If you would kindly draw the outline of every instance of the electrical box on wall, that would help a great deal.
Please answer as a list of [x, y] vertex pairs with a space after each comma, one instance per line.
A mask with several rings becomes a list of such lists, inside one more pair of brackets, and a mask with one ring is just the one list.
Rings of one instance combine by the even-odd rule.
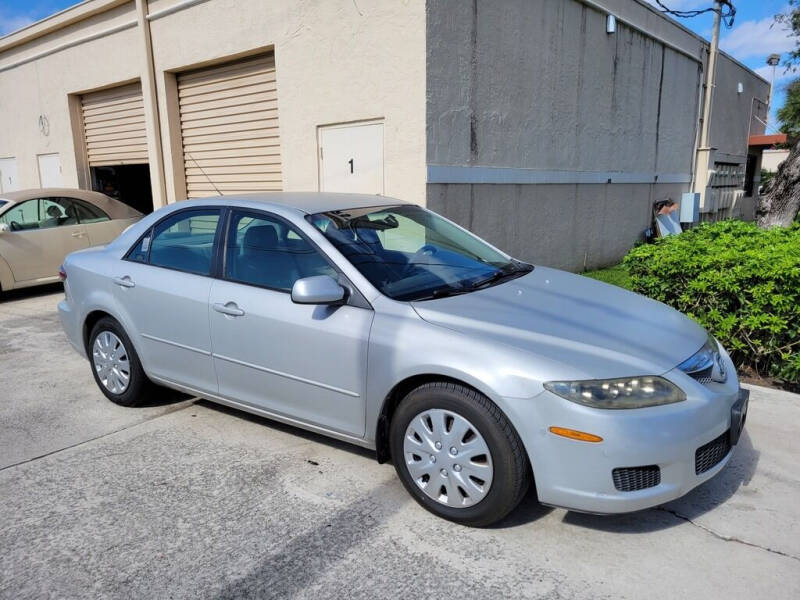
[[682, 194], [680, 205], [680, 223], [696, 223], [699, 219], [700, 195], [699, 193], [688, 192]]

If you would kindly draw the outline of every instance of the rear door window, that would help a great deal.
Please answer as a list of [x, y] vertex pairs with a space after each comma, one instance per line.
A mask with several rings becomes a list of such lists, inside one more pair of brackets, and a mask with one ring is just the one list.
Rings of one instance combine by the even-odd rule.
[[219, 224], [221, 211], [217, 209], [199, 209], [179, 212], [167, 218], [149, 231], [129, 253], [127, 259], [137, 262], [148, 262], [152, 265], [202, 275], [210, 275], [213, 259], [216, 231]]

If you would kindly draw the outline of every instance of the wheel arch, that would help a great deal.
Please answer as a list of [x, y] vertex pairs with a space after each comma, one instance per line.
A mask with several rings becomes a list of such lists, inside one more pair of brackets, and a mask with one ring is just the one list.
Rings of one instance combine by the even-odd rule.
[[100, 309], [96, 309], [89, 312], [84, 319], [82, 327], [82, 341], [88, 357], [90, 355], [89, 340], [92, 330], [98, 321], [104, 317], [108, 317], [113, 319], [119, 323], [119, 319], [107, 311]]
[[89, 347], [89, 339], [92, 330], [96, 323], [105, 316], [116, 321], [123, 329], [129, 338], [134, 349], [141, 358], [141, 353], [136, 340], [134, 338], [132, 329], [129, 326], [128, 320], [124, 318], [122, 314], [117, 314], [108, 309], [107, 305], [103, 304], [95, 304], [95, 306], [89, 310], [83, 320], [81, 334], [83, 345], [87, 352], [87, 356], [90, 356]]
[[466, 387], [489, 398], [501, 411], [503, 410], [490, 393], [463, 379], [439, 373], [423, 373], [408, 376], [393, 386], [384, 398], [377, 420], [375, 435], [375, 446], [378, 463], [386, 463], [391, 457], [389, 445], [389, 428], [392, 417], [403, 398], [413, 390], [428, 383], [439, 382], [452, 383]]

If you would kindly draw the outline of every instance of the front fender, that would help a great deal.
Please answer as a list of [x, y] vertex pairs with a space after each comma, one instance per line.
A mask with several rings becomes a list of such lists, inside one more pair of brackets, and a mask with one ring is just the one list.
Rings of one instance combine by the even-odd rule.
[[8, 264], [2, 256], [0, 256], [0, 290], [10, 290], [14, 288], [14, 279], [13, 274]]
[[391, 392], [400, 383], [414, 376], [438, 376], [459, 380], [473, 387], [488, 397], [505, 412], [506, 398], [531, 398], [543, 392], [542, 382], [534, 379], [526, 365], [526, 356], [524, 352], [513, 348], [480, 340], [427, 322], [414, 315], [376, 313], [370, 336], [367, 383], [367, 423], [368, 441], [373, 441], [384, 403]]

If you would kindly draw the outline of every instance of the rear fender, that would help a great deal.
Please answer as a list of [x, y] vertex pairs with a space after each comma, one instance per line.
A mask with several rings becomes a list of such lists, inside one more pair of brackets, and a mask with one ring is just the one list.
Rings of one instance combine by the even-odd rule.
[[102, 286], [94, 286], [81, 303], [81, 325], [84, 337], [84, 344], [88, 343], [88, 336], [90, 332], [86, 331], [86, 324], [88, 316], [93, 312], [100, 311], [108, 314], [120, 323], [131, 341], [137, 354], [142, 362], [143, 368], [148, 371], [146, 359], [140, 350], [140, 341], [136, 331], [133, 327], [130, 315], [118, 301], [110, 289], [105, 289], [113, 284], [108, 282]]

